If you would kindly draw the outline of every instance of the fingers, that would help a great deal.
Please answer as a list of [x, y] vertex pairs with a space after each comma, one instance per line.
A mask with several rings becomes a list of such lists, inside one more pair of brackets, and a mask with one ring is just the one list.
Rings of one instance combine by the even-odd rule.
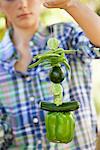
[[48, 8], [57, 8], [57, 3], [56, 5], [52, 2], [47, 2], [43, 3], [44, 6]]
[[62, 8], [62, 7], [66, 0], [45, 0], [46, 1], [42, 4], [46, 7], [49, 8]]
[[52, 4], [51, 6], [46, 2], [42, 4], [44, 5], [43, 6], [47, 7], [48, 8], [52, 8]]

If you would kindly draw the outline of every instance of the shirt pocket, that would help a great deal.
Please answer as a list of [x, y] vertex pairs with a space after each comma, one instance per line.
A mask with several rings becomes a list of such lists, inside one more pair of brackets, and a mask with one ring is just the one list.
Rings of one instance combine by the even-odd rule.
[[19, 106], [11, 110], [10, 114], [9, 115], [9, 120], [8, 120], [14, 130], [17, 130], [23, 128], [29, 124], [33, 123], [32, 122], [32, 117], [30, 111], [31, 113], [31, 107], [26, 105], [24, 106], [20, 106], [20, 103]]

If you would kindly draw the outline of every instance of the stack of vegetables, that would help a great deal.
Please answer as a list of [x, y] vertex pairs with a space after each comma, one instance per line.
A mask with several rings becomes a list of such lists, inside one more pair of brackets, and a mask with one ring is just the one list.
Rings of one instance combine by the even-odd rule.
[[77, 101], [63, 102], [63, 89], [61, 83], [64, 80], [65, 76], [64, 72], [61, 67], [61, 64], [63, 64], [66, 66], [66, 70], [69, 71], [70, 71], [70, 66], [65, 56], [67, 54], [73, 54], [77, 51], [73, 50], [65, 50], [61, 48], [59, 48], [59, 40], [58, 40], [55, 38], [50, 38], [47, 43], [50, 50], [43, 54], [40, 54], [34, 57], [33, 60], [37, 60], [37, 61], [29, 66], [29, 68], [32, 68], [47, 60], [51, 66], [51, 71], [50, 69], [49, 77], [51, 82], [54, 99], [53, 103], [42, 101], [41, 100], [40, 107], [42, 109], [48, 111], [45, 118], [46, 130], [47, 134], [46, 134], [49, 141], [54, 142], [67, 143], [71, 142], [74, 136], [75, 125], [75, 121], [74, 114], [71, 112], [79, 108], [79, 102]]

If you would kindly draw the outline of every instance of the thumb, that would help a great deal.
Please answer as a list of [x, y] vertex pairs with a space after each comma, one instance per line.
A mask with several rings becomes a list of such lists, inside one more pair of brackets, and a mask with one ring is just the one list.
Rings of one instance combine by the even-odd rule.
[[47, 8], [56, 8], [58, 7], [52, 4], [48, 4], [50, 3], [46, 2], [42, 4], [44, 5], [43, 6]]

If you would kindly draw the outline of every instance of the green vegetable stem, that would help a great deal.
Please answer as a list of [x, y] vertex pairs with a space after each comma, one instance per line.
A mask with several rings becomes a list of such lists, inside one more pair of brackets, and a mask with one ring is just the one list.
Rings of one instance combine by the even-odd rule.
[[65, 54], [73, 54], [77, 52], [74, 50], [65, 50], [61, 48], [58, 48], [60, 41], [55, 38], [50, 38], [47, 43], [47, 44], [50, 49], [49, 51], [44, 53], [45, 54], [39, 54], [34, 57], [33, 60], [37, 60], [37, 61], [29, 66], [29, 68], [32, 68], [37, 66], [44, 61], [45, 61], [47, 60], [51, 65], [53, 67], [58, 65], [59, 67], [59, 64], [63, 64], [65, 65], [67, 70], [70, 70], [70, 65], [69, 65], [67, 60], [65, 56]]

